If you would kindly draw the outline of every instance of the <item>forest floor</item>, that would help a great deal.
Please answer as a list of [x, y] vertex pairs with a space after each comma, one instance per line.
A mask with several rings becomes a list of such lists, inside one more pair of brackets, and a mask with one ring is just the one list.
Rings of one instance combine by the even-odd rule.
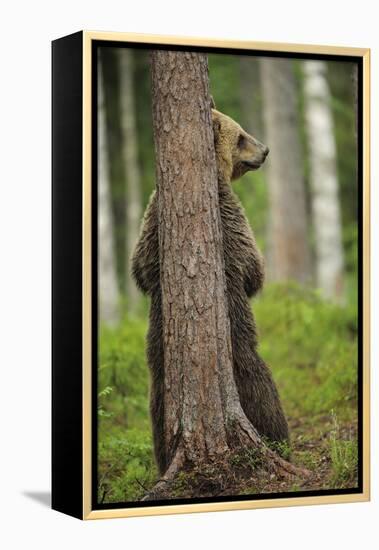
[[[159, 497], [165, 499], [211, 497], [223, 497], [241, 495], [275, 494], [354, 488], [358, 486], [357, 471], [356, 438], [357, 434], [355, 424], [347, 421], [342, 425], [338, 425], [335, 417], [321, 416], [316, 420], [303, 419], [289, 420], [292, 440], [290, 461], [292, 464], [308, 471], [307, 476], [285, 478], [268, 473], [264, 468], [257, 467], [256, 457], [249, 456], [248, 452], [242, 455], [233, 456], [223, 473], [221, 466], [213, 467], [208, 464], [205, 468], [189, 472], [181, 472]], [[145, 488], [150, 491], [153, 487], [154, 483]]]
[[[271, 285], [253, 305], [260, 336], [260, 353], [272, 370], [289, 423], [292, 449], [282, 449], [282, 455], [290, 451], [290, 461], [295, 465], [308, 470], [310, 475], [303, 478], [279, 479], [260, 470], [246, 456], [234, 459], [229, 477], [221, 483], [217, 479], [217, 472], [207, 471], [208, 482], [201, 473], [196, 482], [184, 473], [179, 476], [169, 498], [246, 495], [354, 488], [357, 484], [358, 459], [357, 422], [357, 343], [356, 310], [325, 303], [316, 293], [293, 286]], [[148, 371], [145, 360], [146, 319], [125, 321], [117, 330], [101, 332], [99, 383], [99, 415], [98, 496], [100, 504], [138, 501], [154, 487], [158, 477], [153, 457], [148, 398]]]
[[312, 491], [357, 487], [358, 483], [357, 474], [357, 430], [356, 423], [348, 422], [337, 425], [334, 417], [323, 415], [316, 419], [303, 418], [289, 419], [291, 439], [291, 449], [290, 462], [296, 466], [307, 469], [310, 474], [309, 476], [286, 479], [277, 478], [264, 472], [257, 473], [232, 489], [232, 494], [255, 494]]

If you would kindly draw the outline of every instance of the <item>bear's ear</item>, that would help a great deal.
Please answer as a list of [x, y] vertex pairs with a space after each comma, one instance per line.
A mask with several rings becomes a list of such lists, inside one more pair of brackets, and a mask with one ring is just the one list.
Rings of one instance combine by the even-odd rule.
[[210, 96], [210, 103], [211, 109], [216, 109], [215, 101], [214, 100], [213, 96]]

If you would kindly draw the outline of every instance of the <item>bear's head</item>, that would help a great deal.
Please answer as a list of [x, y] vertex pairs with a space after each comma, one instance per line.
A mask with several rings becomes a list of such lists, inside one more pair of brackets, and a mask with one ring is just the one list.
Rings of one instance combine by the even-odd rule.
[[258, 169], [264, 162], [270, 150], [255, 138], [243, 130], [240, 125], [228, 116], [212, 108], [212, 116], [216, 157], [219, 172], [224, 180], [228, 182], [239, 178], [247, 172]]

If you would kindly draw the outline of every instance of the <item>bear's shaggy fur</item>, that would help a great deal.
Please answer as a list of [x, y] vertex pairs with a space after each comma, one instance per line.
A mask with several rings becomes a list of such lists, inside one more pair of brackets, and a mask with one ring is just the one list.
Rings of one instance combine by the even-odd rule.
[[[255, 324], [248, 298], [254, 295], [261, 289], [264, 278], [263, 260], [242, 208], [231, 188], [231, 181], [240, 177], [247, 171], [257, 169], [263, 162], [269, 150], [247, 133], [231, 118], [213, 109], [212, 114], [216, 156], [218, 172], [219, 202], [221, 215], [228, 304], [231, 329], [234, 374], [243, 410], [248, 418], [260, 434], [273, 442], [287, 441], [289, 437], [287, 422], [282, 409], [278, 393], [269, 369], [257, 352], [257, 337]], [[164, 381], [164, 357], [162, 327], [158, 229], [158, 203], [155, 191], [151, 198], [144, 217], [141, 234], [132, 259], [132, 272], [139, 288], [151, 297], [150, 320], [147, 342], [147, 357], [152, 376], [151, 393], [151, 412], [155, 455], [160, 474], [164, 473], [167, 467], [164, 449], [164, 418], [163, 403]]]

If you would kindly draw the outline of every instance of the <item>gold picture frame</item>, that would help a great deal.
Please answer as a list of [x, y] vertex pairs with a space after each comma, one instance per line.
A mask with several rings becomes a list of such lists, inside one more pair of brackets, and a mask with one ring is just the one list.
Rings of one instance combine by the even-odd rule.
[[[82, 409], [81, 442], [82, 454], [80, 462], [82, 499], [73, 512], [65, 503], [65, 499], [57, 497], [55, 501], [53, 487], [53, 508], [86, 519], [96, 519], [233, 510], [369, 501], [370, 497], [370, 363], [369, 355], [370, 339], [370, 131], [370, 49], [359, 48], [247, 41], [234, 41], [217, 39], [92, 31], [79, 32], [78, 40], [81, 44], [82, 57], [80, 61], [82, 76], [82, 154], [81, 177], [82, 184], [81, 247], [81, 334], [82, 342], [80, 363], [80, 388], [81, 396], [80, 405]], [[92, 55], [94, 42], [112, 42], [116, 45], [120, 43], [182, 46], [234, 50], [249, 50], [290, 54], [349, 56], [360, 59], [362, 63], [362, 136], [363, 209], [362, 240], [363, 285], [362, 348], [363, 357], [362, 374], [362, 464], [363, 472], [361, 493], [327, 494], [320, 496], [294, 496], [283, 498], [271, 498], [237, 501], [163, 505], [155, 506], [148, 505], [136, 508], [119, 507], [95, 510], [92, 505], [92, 466], [93, 462], [92, 429], [92, 403], [93, 399], [92, 376], [92, 298], [93, 294], [92, 263], [92, 218], [93, 214], [92, 191], [92, 84], [93, 61]], [[62, 469], [64, 459], [59, 462], [60, 444], [56, 435], [55, 469]], [[63, 391], [57, 386], [54, 406], [54, 384], [53, 380], [53, 410], [59, 401], [58, 392]], [[57, 364], [53, 368], [53, 377], [59, 377], [61, 366]], [[59, 479], [54, 490], [59, 493], [62, 483]], [[59, 52], [53, 59], [59, 69]], [[64, 38], [55, 42], [58, 52], [58, 43], [63, 44]]]

